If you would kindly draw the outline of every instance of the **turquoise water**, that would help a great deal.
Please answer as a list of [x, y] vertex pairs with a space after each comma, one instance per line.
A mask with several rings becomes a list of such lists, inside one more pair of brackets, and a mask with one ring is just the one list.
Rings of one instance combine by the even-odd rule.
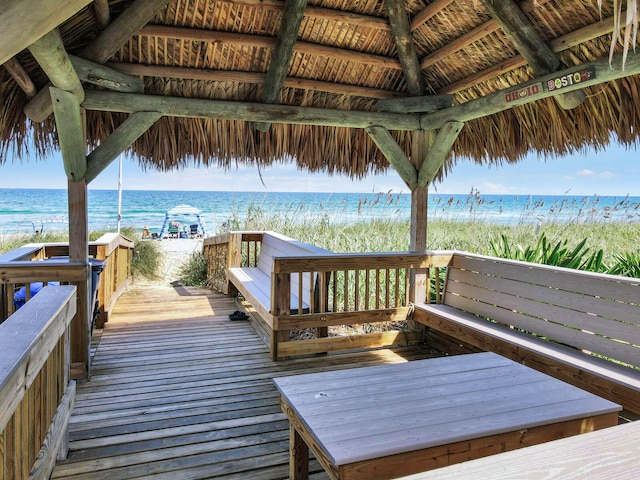
[[[319, 220], [337, 223], [384, 219], [410, 220], [410, 194], [404, 194], [216, 192], [170, 191], [138, 191], [124, 190], [122, 197], [122, 225], [140, 228], [147, 224], [152, 232], [159, 232], [167, 210], [179, 204], [188, 204], [200, 209], [210, 234], [223, 230], [222, 225], [235, 215], [241, 219], [252, 209], [260, 209], [268, 215], [283, 214], [290, 218], [303, 218], [309, 221]], [[488, 222], [499, 224], [533, 224], [551, 222], [640, 222], [640, 197], [509, 196], [472, 194], [463, 195], [429, 195], [429, 219]], [[67, 190], [13, 189], [0, 189], [0, 234], [31, 233], [35, 230], [62, 231], [67, 229]], [[89, 190], [89, 230], [115, 230], [117, 223], [117, 190]]]

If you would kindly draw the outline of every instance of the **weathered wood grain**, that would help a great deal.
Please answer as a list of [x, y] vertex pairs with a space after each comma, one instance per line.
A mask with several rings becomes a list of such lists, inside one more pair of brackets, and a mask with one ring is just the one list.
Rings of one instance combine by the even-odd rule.
[[[57, 464], [53, 479], [87, 476], [117, 478], [155, 474], [162, 478], [192, 478], [205, 477], [273, 479], [275, 475], [288, 476], [288, 423], [279, 406], [278, 397], [272, 383], [272, 378], [312, 371], [323, 371], [423, 358], [424, 354], [415, 347], [364, 353], [325, 356], [282, 363], [270, 361], [267, 349], [248, 322], [230, 322], [227, 316], [237, 308], [231, 298], [194, 288], [176, 289], [168, 287], [137, 287], [121, 296], [106, 326], [93, 362], [92, 381], [79, 384], [73, 414], [70, 421], [71, 437], [69, 458]], [[322, 469], [315, 460], [308, 464], [312, 475], [320, 474]]]

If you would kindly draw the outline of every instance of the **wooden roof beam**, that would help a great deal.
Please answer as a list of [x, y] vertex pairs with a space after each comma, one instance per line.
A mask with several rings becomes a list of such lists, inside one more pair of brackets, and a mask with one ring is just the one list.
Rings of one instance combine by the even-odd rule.
[[[159, 25], [147, 25], [139, 31], [138, 35], [163, 38], [172, 38], [180, 40], [185, 40], [215, 43], [220, 45], [227, 44], [247, 47], [274, 48], [277, 39], [273, 37], [226, 32]], [[294, 48], [295, 53], [313, 55], [360, 63], [373, 66], [398, 70], [402, 69], [400, 62], [393, 58], [324, 45], [301, 41], [296, 41]]]
[[[538, 76], [557, 71], [562, 67], [562, 63], [552, 50], [537, 33], [524, 13], [513, 0], [481, 0], [483, 4], [492, 17], [500, 26], [502, 30], [511, 40]], [[572, 92], [559, 95], [555, 99], [562, 108], [568, 110], [576, 107], [583, 103], [586, 98], [585, 93], [577, 90]]]
[[[94, 40], [84, 51], [81, 56], [86, 59], [99, 63], [104, 63], [128, 40], [143, 26], [155, 17], [159, 11], [167, 5], [170, 0], [136, 0], [104, 30]], [[30, 119], [35, 122], [43, 122], [53, 111], [48, 90], [43, 88], [25, 107], [25, 112]]]
[[23, 91], [28, 98], [33, 98], [37, 92], [36, 86], [17, 59], [14, 57], [6, 61], [3, 66], [12, 77], [16, 83]]
[[[492, 115], [511, 108], [533, 102], [542, 99], [627, 77], [640, 74], [640, 54], [629, 55], [623, 69], [622, 55], [613, 56], [610, 67], [609, 58], [603, 58], [536, 78], [528, 82], [495, 92], [477, 99], [436, 112], [421, 116], [421, 128], [427, 130], [435, 130], [441, 128], [446, 122], [453, 121], [465, 122]], [[560, 84], [560, 88], [556, 88], [557, 80]]]
[[426, 92], [426, 83], [422, 74], [409, 26], [409, 22], [404, 0], [384, 0], [387, 10], [391, 27], [395, 42], [398, 55], [403, 71], [410, 96], [423, 96]]
[[364, 129], [377, 146], [411, 191], [415, 190], [418, 184], [418, 175], [416, 169], [402, 149], [387, 129], [381, 126], [372, 126]]
[[132, 113], [142, 111], [157, 111], [166, 116], [178, 117], [235, 120], [255, 122], [263, 121], [275, 123], [364, 128], [375, 125], [385, 125], [386, 129], [411, 131], [420, 129], [420, 116], [416, 114], [406, 114], [384, 113], [279, 105], [244, 102], [215, 100], [140, 94], [87, 90], [83, 107], [90, 110]]
[[62, 23], [87, 5], [92, 0], [69, 0], [62, 2], [58, 0], [3, 0], [0, 15], [0, 32], [2, 32], [2, 41], [0, 45], [0, 65], [4, 63], [44, 35], [56, 28]]
[[[614, 17], [609, 17], [600, 21], [582, 28], [551, 41], [549, 45], [555, 53], [557, 53], [594, 39], [612, 32], [614, 28]], [[447, 93], [452, 94], [461, 91], [525, 65], [527, 64], [527, 60], [521, 55], [517, 55], [467, 78], [462, 79], [441, 89], [438, 93]]]
[[[476, 42], [501, 28], [494, 19], [490, 19], [460, 37], [449, 42], [441, 48], [424, 57], [420, 61], [421, 69], [425, 69], [443, 59], [467, 46]], [[552, 0], [525, 0], [520, 4], [520, 8], [525, 12], [529, 12], [533, 11], [535, 7], [539, 7], [547, 3]]]
[[376, 106], [379, 111], [401, 113], [426, 113], [432, 111], [451, 107], [453, 103], [453, 95], [444, 94], [442, 95], [427, 95], [419, 97], [412, 97], [389, 99], [381, 99], [376, 102]]
[[[289, 67], [293, 54], [307, 0], [285, 0], [285, 6], [275, 44], [275, 47], [263, 87], [261, 97], [261, 102], [269, 104], [275, 104], [279, 98]], [[256, 129], [263, 132], [268, 131], [271, 125], [267, 122], [260, 122], [255, 124]]]
[[[166, 66], [134, 64], [130, 63], [108, 62], [107, 65], [118, 71], [134, 76], [140, 76], [208, 81], [240, 83], [263, 84], [267, 74], [259, 72], [232, 71]], [[294, 88], [338, 94], [358, 96], [366, 98], [391, 99], [398, 99], [406, 94], [400, 92], [373, 88], [355, 85], [351, 85], [321, 81], [303, 78], [287, 77], [284, 81], [284, 87]], [[425, 112], [429, 110], [421, 110]]]
[[99, 27], [103, 28], [103, 29], [109, 25], [111, 20], [110, 17], [109, 3], [108, 0], [93, 0], [93, 6], [96, 18], [96, 21]]
[[[336, 22], [345, 23], [357, 27], [361, 27], [372, 28], [385, 31], [390, 31], [391, 29], [386, 19], [380, 17], [316, 6], [307, 6], [305, 10], [304, 16], [313, 19], [327, 20]], [[219, 0], [219, 2], [231, 3], [236, 6], [247, 6], [278, 11], [283, 11], [285, 3], [283, 0]]]
[[91, 152], [87, 158], [87, 163], [86, 180], [87, 184], [93, 180], [119, 156], [125, 149], [129, 147], [157, 121], [163, 115], [158, 112], [137, 112], [132, 114], [108, 137], [95, 149]]
[[412, 20], [410, 26], [410, 30], [413, 31], [419, 28], [431, 18], [449, 6], [454, 0], [434, 0], [434, 1], [417, 14]]

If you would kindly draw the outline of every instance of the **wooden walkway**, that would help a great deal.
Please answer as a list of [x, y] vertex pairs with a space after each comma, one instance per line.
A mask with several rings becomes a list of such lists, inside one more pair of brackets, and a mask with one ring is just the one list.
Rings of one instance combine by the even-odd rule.
[[[70, 451], [68, 459], [57, 464], [52, 479], [128, 479], [137, 478], [172, 479], [279, 479], [288, 477], [288, 423], [280, 409], [272, 379], [280, 376], [405, 361], [429, 356], [428, 352], [416, 348], [321, 356], [278, 363], [270, 361], [267, 348], [247, 322], [231, 322], [227, 315], [237, 309], [231, 299], [205, 290], [163, 287], [139, 287], [122, 296], [101, 337], [95, 354], [91, 381], [79, 386], [70, 426]], [[317, 463], [312, 461], [310, 467], [315, 479], [327, 478]]]

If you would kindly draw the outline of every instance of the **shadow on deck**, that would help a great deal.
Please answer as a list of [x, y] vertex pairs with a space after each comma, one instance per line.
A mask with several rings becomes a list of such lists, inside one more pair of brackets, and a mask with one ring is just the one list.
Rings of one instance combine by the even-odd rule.
[[[56, 466], [52, 478], [130, 479], [144, 477], [176, 479], [226, 478], [276, 479], [288, 477], [288, 422], [279, 407], [278, 395], [271, 381], [276, 377], [304, 373], [408, 361], [432, 356], [425, 350], [415, 347], [319, 356], [277, 363], [270, 360], [268, 349], [247, 322], [231, 322], [227, 315], [236, 309], [233, 299], [205, 290], [163, 287], [138, 287], [121, 297], [100, 339], [94, 355], [92, 381], [79, 385], [70, 425], [70, 450], [68, 459]], [[317, 462], [310, 462], [311, 478], [327, 478]]]

